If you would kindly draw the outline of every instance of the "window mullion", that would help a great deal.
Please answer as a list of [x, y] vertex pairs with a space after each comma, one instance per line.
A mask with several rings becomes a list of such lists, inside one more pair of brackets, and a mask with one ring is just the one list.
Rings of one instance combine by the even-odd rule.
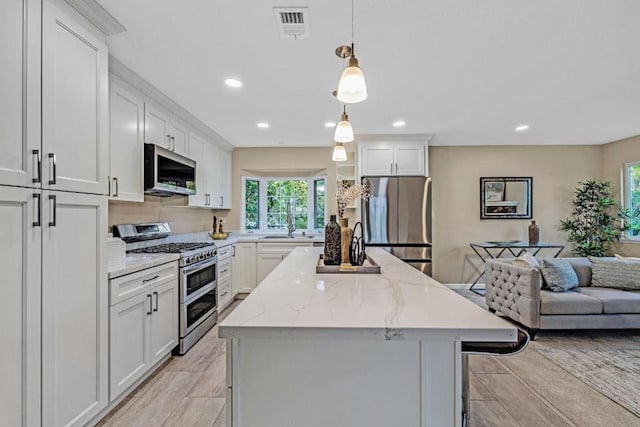
[[268, 195], [267, 189], [268, 179], [264, 178], [259, 178], [259, 205], [260, 225], [259, 229], [263, 232], [268, 231], [267, 222], [267, 193]]

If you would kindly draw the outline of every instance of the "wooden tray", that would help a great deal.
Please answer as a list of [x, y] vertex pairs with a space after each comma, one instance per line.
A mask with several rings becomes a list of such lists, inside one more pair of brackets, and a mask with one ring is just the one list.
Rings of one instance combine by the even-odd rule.
[[366, 258], [363, 265], [359, 266], [353, 266], [349, 264], [333, 265], [324, 265], [323, 254], [320, 254], [316, 266], [316, 273], [329, 273], [333, 274], [338, 273], [344, 273], [351, 274], [355, 273], [366, 274], [380, 274], [381, 272], [380, 266], [368, 256]]

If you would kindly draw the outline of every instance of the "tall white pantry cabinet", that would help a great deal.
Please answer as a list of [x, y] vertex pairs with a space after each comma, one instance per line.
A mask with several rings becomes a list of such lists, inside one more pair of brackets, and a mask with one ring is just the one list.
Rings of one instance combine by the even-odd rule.
[[2, 62], [0, 69], [0, 266], [3, 293], [0, 299], [0, 358], [0, 424], [10, 426], [61, 426], [85, 424], [107, 405], [107, 336], [108, 316], [106, 256], [108, 170], [108, 68], [105, 35], [63, 0], [3, 0], [0, 4], [0, 55]]

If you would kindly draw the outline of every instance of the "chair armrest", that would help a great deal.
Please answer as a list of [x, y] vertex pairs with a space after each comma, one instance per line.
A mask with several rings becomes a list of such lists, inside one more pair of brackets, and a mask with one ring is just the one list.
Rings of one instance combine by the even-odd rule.
[[495, 260], [487, 260], [485, 267], [486, 286], [485, 301], [488, 307], [530, 328], [539, 328], [540, 320], [540, 295], [541, 275], [539, 270], [535, 268], [520, 267], [503, 261]]

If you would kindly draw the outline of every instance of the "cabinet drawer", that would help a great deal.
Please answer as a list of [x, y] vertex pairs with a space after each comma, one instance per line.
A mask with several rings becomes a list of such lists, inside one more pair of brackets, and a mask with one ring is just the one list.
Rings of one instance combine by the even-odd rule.
[[257, 253], [287, 253], [291, 251], [297, 247], [309, 247], [313, 246], [313, 242], [306, 242], [302, 243], [257, 243]]
[[222, 282], [231, 278], [232, 265], [231, 261], [233, 261], [229, 258], [225, 260], [222, 260], [224, 261], [218, 263], [218, 283]]
[[217, 253], [219, 261], [223, 261], [223, 260], [228, 258], [231, 257], [232, 253], [232, 245], [230, 245], [217, 249]]
[[218, 307], [220, 308], [224, 307], [228, 304], [232, 297], [231, 288], [231, 282], [229, 279], [218, 284], [217, 292], [218, 298]]
[[145, 292], [151, 288], [167, 281], [178, 280], [178, 265], [177, 260], [169, 263], [164, 264], [110, 280], [110, 306]]

